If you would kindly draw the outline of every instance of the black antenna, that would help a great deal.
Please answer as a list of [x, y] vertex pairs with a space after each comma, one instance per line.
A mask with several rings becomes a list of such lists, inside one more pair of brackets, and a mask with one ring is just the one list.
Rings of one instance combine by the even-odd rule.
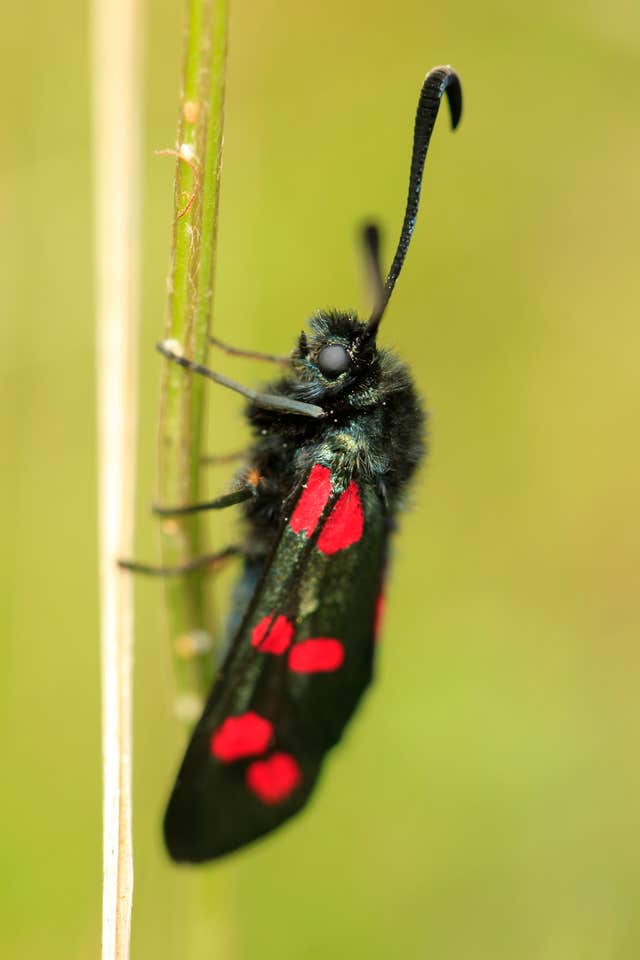
[[360, 236], [364, 258], [368, 291], [373, 303], [372, 311], [376, 312], [381, 305], [384, 295], [384, 279], [380, 262], [380, 232], [377, 224], [370, 222], [362, 225], [360, 232]]
[[450, 66], [434, 67], [426, 76], [421, 91], [416, 114], [407, 203], [400, 237], [394, 258], [384, 285], [381, 297], [372, 314], [367, 326], [367, 338], [375, 335], [403, 265], [415, 225], [420, 196], [425, 160], [442, 97], [446, 92], [449, 103], [452, 130], [455, 130], [459, 123], [462, 111], [462, 91], [458, 75]]

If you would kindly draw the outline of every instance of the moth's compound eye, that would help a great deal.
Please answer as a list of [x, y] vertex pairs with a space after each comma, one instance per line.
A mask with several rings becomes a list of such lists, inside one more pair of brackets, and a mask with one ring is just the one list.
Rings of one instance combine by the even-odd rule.
[[330, 379], [335, 379], [342, 373], [349, 369], [351, 363], [349, 355], [344, 346], [338, 344], [334, 344], [323, 348], [320, 352], [317, 359], [317, 364], [324, 376]]

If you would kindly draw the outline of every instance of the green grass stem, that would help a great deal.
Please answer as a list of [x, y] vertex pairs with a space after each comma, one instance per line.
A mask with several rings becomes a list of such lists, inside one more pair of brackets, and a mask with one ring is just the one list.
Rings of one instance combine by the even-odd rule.
[[[188, 0], [184, 63], [176, 150], [174, 213], [165, 336], [179, 342], [186, 356], [200, 363], [206, 362], [213, 294], [222, 140], [225, 72], [228, 23], [228, 0]], [[159, 466], [158, 499], [161, 504], [186, 504], [201, 500], [201, 467], [206, 383], [167, 361], [162, 382], [159, 439]], [[186, 720], [191, 720], [210, 683], [213, 675], [213, 642], [206, 587], [207, 572], [198, 571], [166, 581], [166, 593], [175, 659], [179, 707]], [[203, 550], [202, 516], [194, 515], [162, 521], [162, 560], [165, 565], [182, 563], [200, 555]]]

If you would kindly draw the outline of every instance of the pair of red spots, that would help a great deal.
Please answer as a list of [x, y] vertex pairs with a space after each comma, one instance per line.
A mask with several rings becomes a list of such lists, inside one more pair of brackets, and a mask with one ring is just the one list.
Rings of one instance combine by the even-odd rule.
[[[357, 485], [353, 480], [336, 502], [324, 524], [317, 541], [317, 548], [322, 554], [331, 555], [361, 540], [364, 528], [364, 517], [360, 495]], [[289, 522], [292, 530], [297, 533], [303, 532], [308, 539], [315, 531], [332, 493], [331, 471], [326, 467], [315, 463]]]
[[[273, 723], [251, 710], [241, 715], [229, 717], [213, 732], [210, 742], [210, 753], [223, 764], [259, 756], [267, 751], [274, 738]], [[265, 804], [274, 805], [285, 801], [301, 783], [302, 775], [299, 765], [292, 755], [278, 750], [264, 759], [254, 759], [246, 768], [245, 781], [250, 790]]]
[[283, 615], [270, 614], [262, 618], [252, 631], [251, 644], [262, 652], [277, 655], [284, 655], [288, 650], [288, 667], [291, 672], [307, 674], [313, 673], [332, 672], [340, 668], [344, 661], [344, 648], [341, 642], [334, 638], [323, 637], [311, 638], [300, 641], [291, 647], [295, 631], [294, 624]]

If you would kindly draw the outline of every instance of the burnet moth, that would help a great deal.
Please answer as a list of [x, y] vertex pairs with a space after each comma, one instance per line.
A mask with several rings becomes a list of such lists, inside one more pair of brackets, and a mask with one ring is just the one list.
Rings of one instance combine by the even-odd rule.
[[377, 229], [370, 225], [363, 233], [363, 245], [375, 300], [372, 315], [364, 322], [351, 312], [321, 311], [312, 316], [279, 377], [262, 392], [253, 391], [184, 358], [171, 340], [158, 345], [166, 358], [244, 394], [251, 401], [246, 412], [254, 437], [235, 492], [209, 502], [160, 512], [176, 514], [243, 503], [247, 534], [239, 551], [243, 565], [231, 618], [235, 627], [215, 684], [189, 742], [166, 812], [164, 830], [168, 852], [177, 861], [199, 862], [223, 856], [274, 830], [304, 807], [317, 783], [326, 755], [338, 742], [371, 679], [389, 540], [410, 479], [424, 454], [424, 412], [407, 366], [388, 350], [377, 346], [378, 329], [403, 264], [416, 221], [425, 159], [442, 96], [447, 95], [454, 130], [461, 118], [462, 96], [458, 75], [448, 66], [432, 69], [422, 85], [416, 114], [407, 203], [398, 246], [385, 281], [380, 268]]

